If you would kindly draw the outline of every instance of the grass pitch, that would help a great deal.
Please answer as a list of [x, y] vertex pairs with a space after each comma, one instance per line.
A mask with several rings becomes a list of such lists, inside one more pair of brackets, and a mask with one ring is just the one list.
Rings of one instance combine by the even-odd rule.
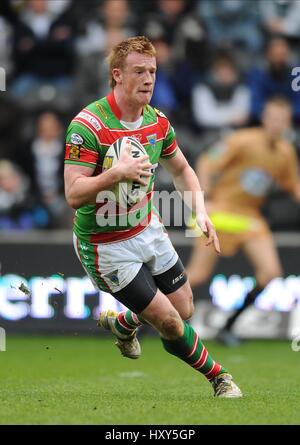
[[242, 399], [221, 400], [213, 397], [212, 389], [204, 377], [179, 360], [165, 352], [158, 337], [145, 337], [141, 339], [143, 354], [139, 360], [124, 359], [113, 344], [113, 337], [17, 337], [7, 336], [7, 352], [0, 352], [0, 424], [102, 424], [106, 425], [135, 424], [163, 425], [174, 424], [180, 425], [237, 424], [300, 424], [299, 401], [300, 397], [299, 374], [299, 353], [293, 352], [289, 341], [250, 341], [235, 349], [228, 349], [210, 341], [205, 342], [212, 356], [230, 371], [246, 397]]

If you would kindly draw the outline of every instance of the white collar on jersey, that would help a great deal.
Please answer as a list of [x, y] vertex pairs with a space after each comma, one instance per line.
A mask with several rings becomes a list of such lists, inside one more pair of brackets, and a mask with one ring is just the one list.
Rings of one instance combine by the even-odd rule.
[[143, 115], [139, 117], [139, 119], [133, 122], [126, 122], [122, 120], [120, 120], [121, 124], [126, 128], [130, 130], [134, 130], [138, 129], [141, 125], [143, 120]]

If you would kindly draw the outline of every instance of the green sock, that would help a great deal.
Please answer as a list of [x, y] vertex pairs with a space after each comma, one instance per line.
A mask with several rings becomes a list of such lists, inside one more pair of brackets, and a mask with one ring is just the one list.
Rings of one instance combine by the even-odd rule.
[[225, 368], [213, 360], [211, 356], [209, 355], [207, 350], [199, 338], [198, 334], [194, 330], [189, 324], [184, 321], [184, 332], [183, 336], [175, 340], [169, 340], [162, 338], [161, 339], [167, 352], [178, 357], [203, 374], [208, 380], [212, 380], [216, 376], [222, 373], [227, 372]]
[[115, 327], [117, 330], [121, 335], [130, 336], [136, 329], [138, 327], [145, 323], [143, 319], [138, 315], [134, 313], [130, 310], [127, 310], [119, 313], [117, 318], [116, 319], [115, 323]]

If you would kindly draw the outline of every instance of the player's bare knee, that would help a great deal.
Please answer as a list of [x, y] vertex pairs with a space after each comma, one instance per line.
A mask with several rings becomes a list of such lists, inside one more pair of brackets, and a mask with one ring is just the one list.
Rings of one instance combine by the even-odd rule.
[[177, 312], [170, 312], [162, 322], [161, 324], [161, 328], [160, 330], [163, 337], [170, 340], [175, 339], [183, 335], [183, 326], [182, 321]]
[[194, 312], [194, 305], [192, 301], [191, 301], [183, 308], [185, 309], [181, 309], [179, 312], [180, 317], [184, 320], [189, 320], [192, 316]]
[[193, 316], [194, 312], [194, 306], [193, 301], [191, 301], [189, 306], [189, 310], [186, 318], [184, 318], [184, 320], [188, 320]]

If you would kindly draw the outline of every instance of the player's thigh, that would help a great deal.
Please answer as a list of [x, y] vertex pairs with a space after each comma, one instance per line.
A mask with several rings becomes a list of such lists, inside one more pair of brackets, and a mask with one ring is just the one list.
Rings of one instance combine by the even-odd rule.
[[191, 318], [194, 312], [193, 295], [191, 287], [189, 281], [188, 281], [174, 292], [167, 294], [167, 297], [172, 304], [176, 309], [183, 320], [187, 320]]
[[82, 265], [86, 273], [89, 277], [96, 288], [103, 291], [107, 292], [111, 292], [111, 287], [107, 280], [103, 276], [102, 272], [100, 271], [99, 264], [99, 255], [97, 247], [85, 241], [78, 239], [74, 233], [73, 236], [73, 245], [78, 258]]
[[243, 250], [245, 254], [254, 267], [256, 276], [258, 282], [261, 286], [265, 286], [268, 282], [274, 278], [282, 275], [282, 269], [278, 253], [271, 233], [257, 238], [253, 238], [245, 243], [243, 247]]
[[167, 296], [169, 300], [173, 305], [179, 313], [182, 319], [188, 319], [192, 316], [193, 312], [193, 297], [191, 288], [189, 283], [187, 277], [185, 270], [180, 258], [178, 258], [177, 262], [170, 268], [166, 271], [160, 274], [152, 276], [157, 286], [163, 294]]
[[147, 266], [143, 264], [140, 270], [133, 280], [126, 286], [119, 291], [112, 294], [115, 298], [135, 313], [139, 314], [161, 334], [164, 338], [171, 339], [183, 335], [183, 326], [181, 318], [178, 312], [166, 295], [159, 290]]
[[120, 302], [135, 313], [137, 314], [141, 314], [145, 308], [149, 306], [156, 294], [158, 289], [156, 284], [148, 268], [143, 264], [140, 269], [136, 275], [126, 286], [119, 290], [111, 293], [119, 302]]
[[128, 248], [127, 244], [123, 243], [101, 244], [92, 244], [83, 240], [79, 240], [74, 234], [74, 246], [78, 257], [85, 270], [91, 279], [95, 286], [101, 290], [114, 294], [127, 286], [138, 274], [142, 266], [142, 261], [138, 256], [133, 249]]

